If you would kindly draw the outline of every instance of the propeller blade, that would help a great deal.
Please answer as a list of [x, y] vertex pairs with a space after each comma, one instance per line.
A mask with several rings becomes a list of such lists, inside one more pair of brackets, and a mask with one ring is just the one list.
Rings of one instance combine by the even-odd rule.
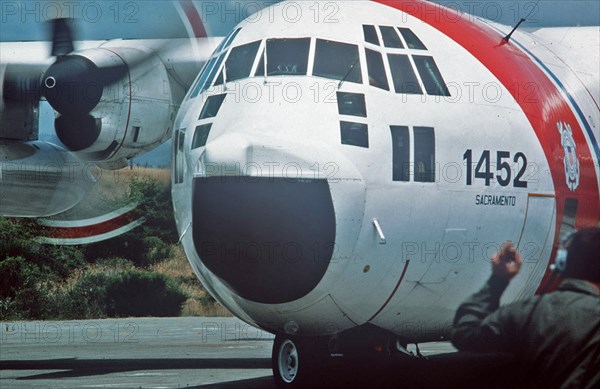
[[66, 18], [58, 18], [50, 20], [52, 31], [52, 48], [51, 55], [57, 57], [62, 57], [74, 51], [73, 39], [72, 24], [71, 20]]

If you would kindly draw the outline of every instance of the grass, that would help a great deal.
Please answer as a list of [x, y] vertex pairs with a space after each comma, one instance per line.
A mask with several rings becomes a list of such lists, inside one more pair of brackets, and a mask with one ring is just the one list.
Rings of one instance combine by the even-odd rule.
[[[137, 267], [129, 261], [117, 260], [101, 260], [96, 263], [91, 263], [70, 273], [66, 278], [51, 285], [46, 286], [47, 296], [60, 304], [60, 298], [74, 298], [71, 292], [87, 279], [106, 279], [119, 276], [119, 274], [145, 271], [164, 276], [173, 281], [185, 295], [186, 299], [182, 305], [180, 316], [231, 316], [230, 312], [211, 297], [203, 287], [193, 272], [182, 248], [179, 244], [170, 245], [164, 242], [165, 247], [172, 249], [155, 253], [158, 261], [147, 267]], [[75, 220], [95, 217], [113, 211], [119, 207], [124, 205], [131, 189], [131, 183], [135, 180], [148, 180], [155, 181], [161, 186], [170, 186], [170, 170], [134, 166], [114, 171], [102, 171], [97, 176], [97, 182], [95, 186], [77, 206], [65, 213], [61, 214], [57, 218], [63, 220]], [[85, 315], [92, 315], [94, 306], [90, 306]], [[68, 301], [62, 300], [62, 304], [67, 305]], [[171, 208], [170, 203], [163, 206]], [[110, 240], [105, 243], [110, 245]]]
[[230, 312], [211, 297], [207, 291], [202, 286], [194, 274], [185, 255], [180, 245], [174, 245], [172, 249], [172, 257], [151, 267], [152, 271], [172, 278], [178, 283], [181, 289], [188, 297], [182, 307], [181, 316], [199, 316], [214, 317], [231, 316]]

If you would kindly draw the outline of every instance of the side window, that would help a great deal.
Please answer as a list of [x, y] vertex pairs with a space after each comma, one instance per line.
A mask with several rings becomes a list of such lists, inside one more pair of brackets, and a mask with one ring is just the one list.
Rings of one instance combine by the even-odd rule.
[[200, 114], [199, 120], [216, 117], [225, 98], [227, 94], [219, 94], [221, 95], [216, 95], [208, 97]]
[[391, 126], [393, 162], [393, 181], [410, 182], [410, 147], [409, 128], [406, 126]]
[[374, 45], [380, 46], [380, 44], [378, 36], [375, 27], [372, 25], [363, 25], [363, 29], [365, 41], [369, 43], [376, 44]]
[[441, 74], [433, 58], [429, 56], [419, 56], [415, 55], [413, 58], [418, 71], [423, 81], [426, 90], [428, 95], [450, 96], [449, 91]]
[[308, 62], [310, 43], [310, 38], [301, 38], [299, 39], [271, 39], [267, 40], [267, 71], [269, 76], [276, 75], [307, 75]]
[[249, 77], [253, 65], [256, 57], [257, 52], [261, 42], [257, 41], [255, 42], [249, 43], [232, 49], [230, 54], [226, 62], [225, 71], [225, 75], [227, 82], [233, 81]]
[[404, 48], [404, 47], [400, 39], [397, 31], [395, 28], [387, 26], [380, 26], [382, 37], [385, 47], [392, 48]]
[[341, 121], [340, 125], [341, 131], [341, 143], [345, 145], [358, 146], [358, 147], [369, 148], [368, 130], [368, 126], [366, 124], [358, 123], [351, 122]]
[[191, 148], [194, 149], [205, 146], [207, 142], [208, 138], [212, 125], [213, 124], [207, 124], [196, 127], [193, 139]]
[[415, 182], [435, 182], [435, 138], [434, 129], [430, 127], [414, 127], [414, 152], [415, 164], [414, 166]]
[[387, 78], [385, 71], [383, 60], [381, 53], [368, 49], [366, 49], [366, 55], [369, 78], [369, 85], [380, 88], [389, 91], [389, 86]]
[[393, 79], [394, 87], [396, 93], [411, 94], [423, 94], [422, 90], [412, 66], [409, 57], [406, 55], [388, 54], [388, 58]]
[[176, 130], [173, 144], [174, 152], [173, 168], [174, 172], [173, 176], [175, 184], [179, 184], [183, 183], [184, 179], [184, 167], [185, 159], [184, 149], [185, 135], [185, 129]]
[[422, 42], [410, 29], [406, 28], [399, 28], [399, 30], [407, 44], [408, 48], [412, 49], [423, 50], [427, 50], [426, 46], [422, 43]]
[[339, 113], [342, 115], [347, 115], [363, 117], [367, 117], [365, 95], [361, 94], [341, 92], [337, 92], [338, 106]]
[[315, 56], [313, 75], [338, 80], [343, 80], [356, 83], [362, 83], [362, 75], [360, 63], [358, 46], [350, 44], [317, 39], [316, 43]]

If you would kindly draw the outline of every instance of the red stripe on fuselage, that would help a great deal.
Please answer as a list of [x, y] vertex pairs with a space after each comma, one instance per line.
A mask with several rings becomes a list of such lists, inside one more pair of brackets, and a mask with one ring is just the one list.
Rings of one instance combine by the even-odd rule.
[[[396, 1], [374, 0], [377, 2], [402, 11], [425, 22], [447, 36], [465, 49], [486, 67], [514, 97], [528, 119], [543, 149], [550, 168], [557, 200], [556, 208], [557, 214], [554, 241], [554, 248], [550, 262], [553, 262], [564, 212], [564, 203], [567, 198], [578, 199], [578, 207], [575, 228], [597, 225], [600, 215], [600, 198], [594, 161], [583, 131], [575, 115], [561, 91], [535, 62], [525, 53], [513, 44], [504, 42], [501, 34], [488, 25], [468, 15], [426, 1]], [[557, 128], [559, 122], [568, 123], [572, 129], [580, 164], [580, 176], [579, 187], [573, 192], [568, 189], [563, 161], [564, 155], [560, 134]], [[548, 268], [537, 292], [543, 289], [551, 277], [551, 273]]]

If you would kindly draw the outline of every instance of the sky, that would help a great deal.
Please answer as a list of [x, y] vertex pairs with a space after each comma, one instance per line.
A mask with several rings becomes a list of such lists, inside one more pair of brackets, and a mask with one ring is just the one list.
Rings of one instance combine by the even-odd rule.
[[[75, 17], [75, 33], [78, 39], [84, 40], [126, 38], [164, 38], [187, 37], [187, 31], [173, 2], [169, 0], [114, 0], [24, 1], [1, 0], [0, 5], [0, 41], [16, 41], [49, 40], [46, 20], [59, 16]], [[499, 1], [477, 0], [436, 0], [436, 2], [477, 16], [486, 18], [502, 24], [514, 25], [523, 17], [529, 16], [523, 27], [536, 28], [548, 26], [577, 26], [600, 25], [600, 0], [505, 0]], [[194, 2], [202, 15], [202, 19], [209, 36], [224, 36], [237, 24], [258, 8], [270, 5], [277, 1], [215, 1], [195, 0]], [[168, 164], [170, 159], [170, 147], [167, 143], [136, 162], [164, 165]], [[42, 124], [40, 130], [40, 139], [56, 141], [52, 129], [52, 110], [47, 106], [41, 106]]]

